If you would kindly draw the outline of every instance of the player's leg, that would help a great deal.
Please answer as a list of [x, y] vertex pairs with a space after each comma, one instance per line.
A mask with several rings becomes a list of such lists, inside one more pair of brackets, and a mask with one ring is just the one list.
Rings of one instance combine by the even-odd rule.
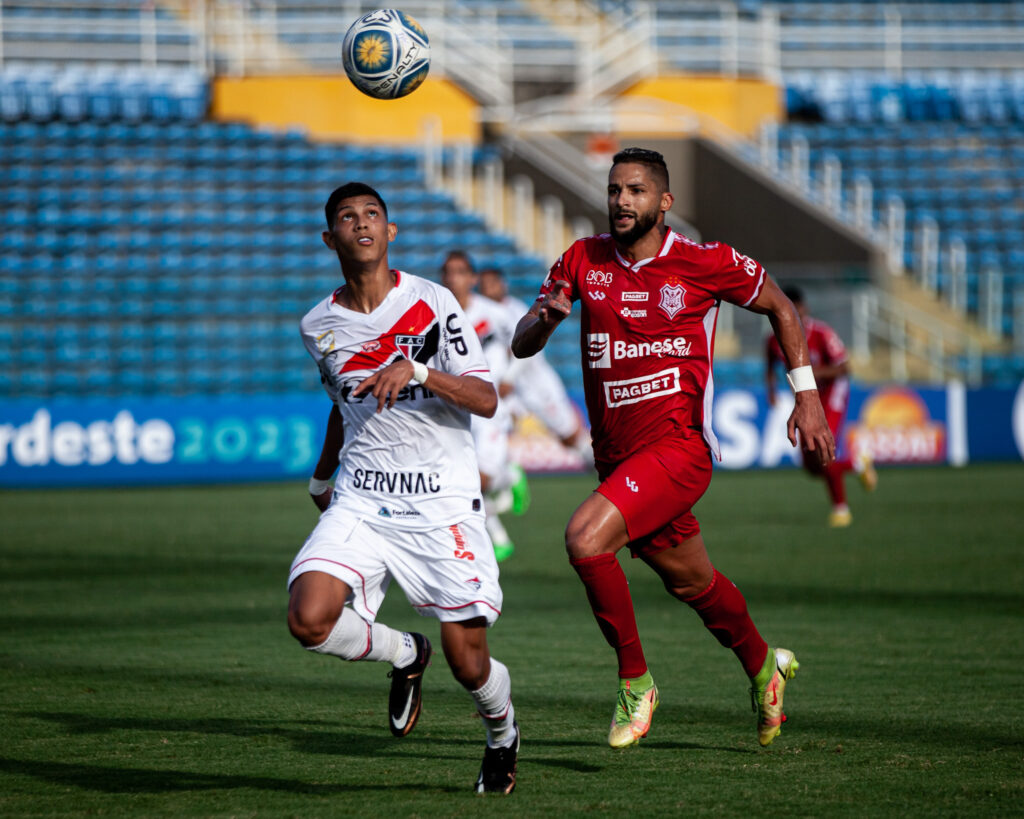
[[375, 534], [339, 505], [325, 513], [293, 563], [289, 579], [288, 625], [292, 634], [307, 650], [351, 661], [387, 662], [392, 665], [389, 704], [391, 733], [403, 737], [414, 727], [420, 711], [421, 674], [429, 662], [431, 648], [426, 636], [396, 630], [375, 621], [375, 616], [391, 578], [379, 555], [379, 544], [372, 543]]
[[510, 461], [508, 455], [508, 428], [509, 420], [504, 410], [499, 410], [495, 417], [489, 419], [473, 416], [471, 427], [479, 466], [487, 529], [499, 562], [511, 557], [514, 551], [514, 545], [499, 516], [507, 510], [521, 515], [529, 501], [525, 475], [521, 469]]
[[[845, 474], [854, 470], [854, 465], [849, 456], [839, 457], [826, 467], [817, 468], [825, 483], [831, 504], [831, 508], [828, 521], [830, 526], [838, 528], [849, 526], [852, 522], [852, 515], [848, 506], [845, 485]], [[841, 430], [845, 409], [826, 408], [826, 418], [835, 441], [838, 453], [841, 441]], [[805, 463], [817, 461], [816, 456], [812, 455], [804, 458]]]
[[478, 793], [493, 792], [509, 794], [515, 789], [520, 736], [511, 697], [511, 680], [506, 666], [490, 656], [487, 641], [487, 622], [482, 616], [464, 621], [441, 623], [441, 640], [444, 653], [455, 678], [469, 693], [473, 699], [487, 731], [487, 746], [475, 787]]
[[617, 655], [619, 684], [608, 739], [611, 747], [622, 748], [635, 744], [649, 732], [654, 712], [658, 705], [658, 690], [648, 668], [638, 631], [628, 583], [616, 554], [628, 541], [625, 519], [616, 506], [605, 496], [596, 492], [582, 503], [570, 520], [566, 534], [566, 544], [571, 564], [584, 584], [588, 600], [603, 635]]
[[[768, 745], [780, 731], [784, 691], [787, 680], [792, 678], [799, 666], [792, 652], [782, 648], [769, 648], [750, 617], [745, 599], [736, 585], [714, 567], [709, 558], [695, 518], [689, 513], [669, 528], [683, 538], [672, 547], [651, 550], [639, 556], [658, 573], [669, 592], [692, 608], [702, 620], [705, 626], [720, 643], [734, 652], [751, 682], [752, 703], [758, 716], [758, 735], [760, 744]], [[665, 531], [653, 539], [654, 548], [670, 534]]]

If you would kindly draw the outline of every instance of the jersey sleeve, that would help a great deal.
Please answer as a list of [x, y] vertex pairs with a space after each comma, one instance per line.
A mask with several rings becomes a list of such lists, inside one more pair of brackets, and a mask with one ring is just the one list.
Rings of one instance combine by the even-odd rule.
[[723, 244], [716, 248], [717, 257], [712, 290], [717, 297], [725, 301], [745, 307], [756, 301], [764, 286], [767, 275], [765, 270], [759, 262], [729, 246]]
[[454, 297], [449, 291], [439, 288], [440, 293], [438, 318], [440, 326], [440, 342], [436, 358], [437, 368], [444, 372], [458, 376], [471, 375], [490, 382], [493, 380], [488, 363], [477, 335], [462, 309]]
[[554, 291], [555, 282], [564, 281], [569, 284], [569, 288], [563, 291], [572, 303], [579, 299], [578, 281], [576, 276], [577, 264], [575, 264], [580, 254], [581, 242], [577, 241], [561, 255], [551, 267], [547, 276], [541, 286], [536, 302], [540, 301]]

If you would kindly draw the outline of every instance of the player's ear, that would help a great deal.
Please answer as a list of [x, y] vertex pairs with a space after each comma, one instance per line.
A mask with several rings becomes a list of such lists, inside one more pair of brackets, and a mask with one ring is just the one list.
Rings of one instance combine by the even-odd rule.
[[397, 236], [398, 230], [397, 224], [393, 222], [388, 222], [388, 241], [393, 242]]
[[325, 245], [332, 250], [336, 250], [335, 246], [333, 234], [329, 231], [322, 231], [322, 239]]
[[673, 195], [668, 191], [664, 191], [661, 195], [661, 202], [660, 209], [662, 213], [667, 213], [671, 208], [674, 201]]

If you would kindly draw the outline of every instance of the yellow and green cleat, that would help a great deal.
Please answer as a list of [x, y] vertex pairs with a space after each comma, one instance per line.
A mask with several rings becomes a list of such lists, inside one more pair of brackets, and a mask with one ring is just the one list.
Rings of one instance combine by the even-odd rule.
[[619, 685], [618, 698], [608, 737], [609, 745], [614, 748], [625, 748], [635, 744], [649, 733], [654, 713], [659, 703], [658, 690], [648, 672], [643, 677], [634, 680], [620, 679]]
[[792, 652], [783, 648], [770, 649], [761, 672], [754, 679], [750, 690], [752, 706], [758, 717], [758, 739], [761, 746], [768, 746], [780, 732], [782, 723], [786, 720], [783, 711], [783, 697], [787, 681], [793, 679], [800, 666]]

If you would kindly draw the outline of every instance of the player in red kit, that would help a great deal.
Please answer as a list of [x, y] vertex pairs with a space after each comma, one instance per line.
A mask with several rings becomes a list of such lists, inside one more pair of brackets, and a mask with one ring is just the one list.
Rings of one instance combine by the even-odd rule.
[[608, 740], [613, 747], [629, 747], [648, 733], [659, 694], [649, 671], [640, 640], [627, 581], [616, 555], [625, 545], [660, 575], [668, 592], [693, 608], [720, 643], [734, 650], [750, 680], [760, 743], [767, 746], [781, 730], [784, 687], [799, 666], [791, 650], [769, 647], [750, 619], [744, 597], [733, 583], [712, 566], [692, 507], [710, 484], [712, 457], [721, 457], [711, 424], [713, 340], [719, 304], [723, 299], [768, 316], [789, 364], [796, 397], [788, 434], [795, 446], [798, 432], [808, 454], [827, 466], [834, 458], [834, 445], [810, 370], [809, 354], [796, 310], [759, 263], [721, 243], [697, 244], [668, 229], [664, 221], [673, 201], [664, 160], [659, 153], [633, 147], [614, 156], [607, 189], [610, 232], [577, 241], [554, 264], [534, 305], [519, 323], [511, 348], [518, 358], [537, 353], [577, 301], [581, 311], [581, 352], [585, 391], [600, 486], [572, 514], [564, 537], [570, 562], [579, 575], [600, 628], [618, 657], [619, 691]]
[[[802, 293], [797, 287], [788, 287], [783, 291], [797, 309], [805, 330], [813, 374], [818, 387], [830, 430], [838, 446], [849, 399], [849, 364], [846, 349], [838, 334], [828, 324], [809, 316]], [[852, 517], [847, 502], [844, 481], [845, 472], [856, 471], [866, 491], [873, 491], [877, 485], [877, 476], [868, 452], [859, 452], [852, 458], [848, 454], [823, 468], [816, 457], [803, 457], [803, 463], [808, 472], [823, 479], [832, 503], [828, 524], [833, 527], [845, 527], [851, 525]], [[766, 390], [769, 404], [774, 406], [776, 398], [776, 365], [785, 364], [785, 358], [777, 338], [770, 334], [766, 341]]]

